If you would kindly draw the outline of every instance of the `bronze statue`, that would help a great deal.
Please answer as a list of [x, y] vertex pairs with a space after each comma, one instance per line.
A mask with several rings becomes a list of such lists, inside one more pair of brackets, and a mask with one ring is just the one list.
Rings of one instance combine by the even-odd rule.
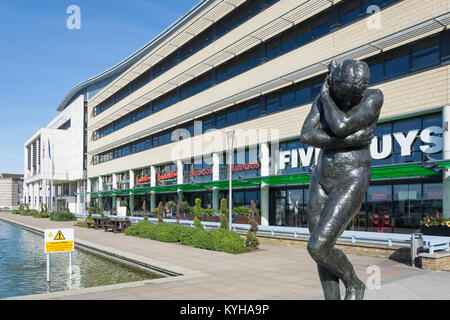
[[337, 240], [359, 210], [370, 183], [371, 171], [371, 159], [369, 145], [372, 140], [383, 102], [383, 93], [379, 90], [367, 88], [371, 74], [368, 66], [364, 61], [346, 60], [338, 65], [334, 59], [329, 66], [329, 70], [319, 95], [315, 98], [310, 112], [304, 123], [301, 134], [301, 143], [322, 149], [317, 166], [314, 171], [311, 179], [308, 206], [308, 224], [311, 235], [307, 247], [311, 256], [317, 263], [320, 278], [326, 300], [340, 300], [339, 279], [343, 281], [346, 288], [345, 300], [363, 300], [365, 285], [357, 276], [352, 265], [342, 251], [334, 247]]

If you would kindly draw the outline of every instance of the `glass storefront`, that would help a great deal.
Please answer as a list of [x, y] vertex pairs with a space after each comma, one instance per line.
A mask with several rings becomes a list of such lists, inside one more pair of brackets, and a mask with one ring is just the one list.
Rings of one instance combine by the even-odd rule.
[[300, 227], [307, 227], [307, 205], [309, 190], [304, 188], [274, 188], [270, 190], [269, 197], [269, 224], [277, 226]]

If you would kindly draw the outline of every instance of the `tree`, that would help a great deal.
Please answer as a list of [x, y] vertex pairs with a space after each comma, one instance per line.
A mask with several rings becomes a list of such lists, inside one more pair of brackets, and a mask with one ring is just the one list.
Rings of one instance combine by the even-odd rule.
[[253, 250], [258, 249], [259, 244], [259, 240], [256, 236], [256, 232], [258, 231], [258, 225], [254, 216], [255, 216], [255, 205], [253, 200], [251, 200], [251, 206], [250, 213], [248, 217], [250, 227], [247, 233], [246, 238], [246, 245], [247, 247], [251, 247]]
[[101, 217], [104, 217], [104, 212], [103, 214], [104, 209], [103, 202], [104, 201], [100, 200], [99, 208], [99, 212]]
[[194, 226], [198, 228], [203, 229], [203, 225], [201, 224], [201, 220], [203, 213], [203, 211], [201, 207], [201, 200], [200, 198], [196, 198], [195, 201], [195, 205], [193, 209], [194, 212], [193, 213], [195, 217], [194, 220]]
[[146, 205], [146, 200], [143, 200], [141, 208], [142, 216], [145, 217]]
[[159, 202], [158, 209], [158, 223], [162, 223], [163, 221], [163, 206], [162, 202]]
[[171, 216], [173, 215], [173, 211], [176, 210], [177, 205], [176, 205], [174, 201], [169, 201], [167, 204], [168, 209], [170, 210]]
[[227, 203], [227, 199], [222, 197], [220, 205], [220, 211], [219, 209], [220, 215], [220, 228], [227, 230], [228, 230], [228, 214]]
[[177, 224], [180, 224], [180, 212], [181, 204], [179, 200], [177, 200], [176, 211], [176, 218]]

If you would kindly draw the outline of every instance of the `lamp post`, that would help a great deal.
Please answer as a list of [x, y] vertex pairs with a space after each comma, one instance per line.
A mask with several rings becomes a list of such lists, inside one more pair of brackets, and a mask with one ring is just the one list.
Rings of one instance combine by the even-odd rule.
[[233, 148], [234, 140], [235, 130], [231, 130], [227, 132], [228, 147], [229, 157], [229, 207], [229, 229], [231, 232], [232, 226], [232, 175], [233, 155]]

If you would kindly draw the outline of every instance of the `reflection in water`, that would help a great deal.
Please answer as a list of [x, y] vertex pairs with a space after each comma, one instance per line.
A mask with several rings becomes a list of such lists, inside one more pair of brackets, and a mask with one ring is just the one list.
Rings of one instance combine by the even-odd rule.
[[135, 268], [76, 248], [72, 258], [73, 274], [73, 281], [68, 281], [69, 253], [59, 253], [51, 254], [50, 264], [51, 268], [51, 285], [47, 288], [46, 279], [46, 256], [44, 252], [44, 241], [43, 237], [12, 225], [0, 222], [0, 298], [61, 291], [72, 289], [90, 287], [159, 278], [160, 276], [141, 269]]

